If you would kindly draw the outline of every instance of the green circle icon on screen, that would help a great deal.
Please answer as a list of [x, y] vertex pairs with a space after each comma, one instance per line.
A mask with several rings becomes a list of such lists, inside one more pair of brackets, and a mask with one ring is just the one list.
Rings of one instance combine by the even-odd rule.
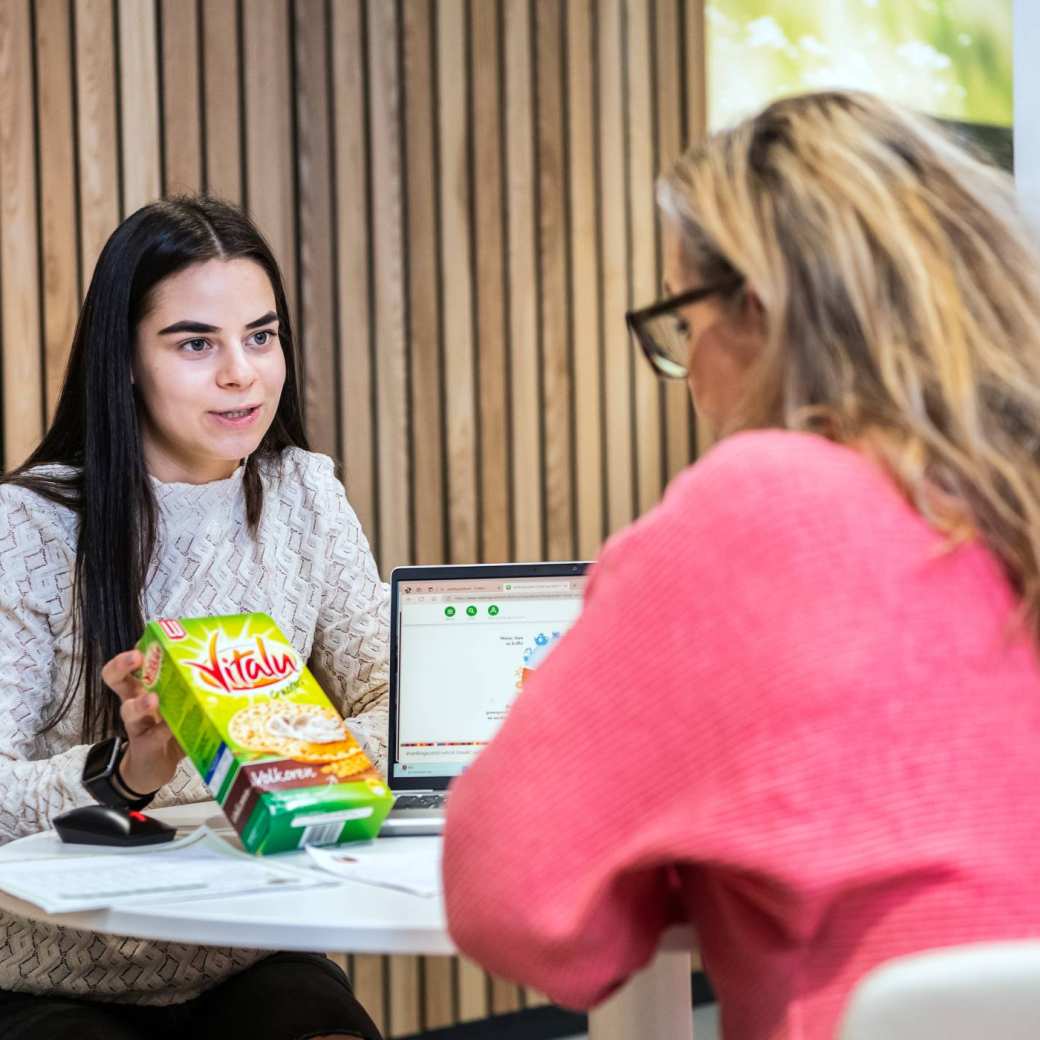
[[488, 614], [493, 617], [499, 615], [499, 607], [496, 605], [492, 605], [488, 607]]
[[455, 616], [456, 612], [455, 607], [451, 606], [447, 606], [444, 611], [445, 615], [450, 618]]
[[469, 617], [474, 617], [477, 613], [477, 607], [471, 605], [466, 608], [466, 612]]

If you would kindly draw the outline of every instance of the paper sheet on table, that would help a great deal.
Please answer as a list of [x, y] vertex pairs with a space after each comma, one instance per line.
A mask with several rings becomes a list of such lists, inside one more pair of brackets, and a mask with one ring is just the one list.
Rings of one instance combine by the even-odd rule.
[[427, 837], [396, 837], [363, 844], [353, 844], [336, 847], [308, 847], [307, 852], [316, 865], [325, 871], [353, 881], [394, 889], [429, 898], [441, 892], [440, 866], [441, 846], [438, 840]]
[[55, 830], [49, 829], [21, 838], [16, 842], [0, 845], [0, 864], [58, 857], [69, 859], [103, 855], [135, 858], [147, 854], [172, 851], [185, 845], [197, 843], [203, 830], [242, 851], [234, 831], [202, 824], [182, 832], [175, 840], [155, 845], [139, 846], [106, 846], [63, 842]]
[[0, 860], [0, 889], [52, 913], [57, 913], [155, 903], [167, 904], [181, 900], [231, 896], [261, 891], [286, 890], [319, 886], [325, 882], [319, 873], [264, 861], [238, 850], [204, 826], [182, 839], [163, 845], [142, 847], [131, 855], [127, 851], [61, 854], [7, 862]]

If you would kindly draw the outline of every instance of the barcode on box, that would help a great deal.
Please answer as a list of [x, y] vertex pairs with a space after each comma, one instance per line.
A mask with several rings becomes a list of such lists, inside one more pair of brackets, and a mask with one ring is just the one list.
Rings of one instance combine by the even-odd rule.
[[331, 844], [336, 842], [343, 828], [343, 819], [337, 821], [304, 828], [300, 843], [301, 848], [308, 845], [317, 846]]
[[366, 818], [372, 814], [373, 809], [370, 805], [357, 808], [332, 812], [303, 814], [296, 816], [291, 820], [291, 826], [303, 828], [299, 846], [331, 844], [337, 841], [346, 821]]

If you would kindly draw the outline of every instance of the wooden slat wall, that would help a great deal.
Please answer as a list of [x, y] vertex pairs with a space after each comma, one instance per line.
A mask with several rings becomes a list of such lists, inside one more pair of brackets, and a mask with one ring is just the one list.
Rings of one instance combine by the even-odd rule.
[[[657, 501], [668, 478], [691, 459], [695, 442], [693, 416], [683, 387], [660, 387], [645, 370], [623, 327], [624, 310], [658, 295], [661, 242], [653, 202], [653, 177], [704, 126], [703, 11], [697, 0], [0, 0], [0, 448], [6, 468], [26, 457], [53, 412], [78, 307], [100, 249], [119, 219], [156, 195], [205, 189], [246, 206], [268, 236], [284, 270], [298, 331], [309, 434], [316, 449], [335, 456], [384, 573], [400, 563], [594, 557], [605, 537]], [[448, 958], [347, 957], [361, 997], [391, 1037], [538, 1003], [543, 999]]]

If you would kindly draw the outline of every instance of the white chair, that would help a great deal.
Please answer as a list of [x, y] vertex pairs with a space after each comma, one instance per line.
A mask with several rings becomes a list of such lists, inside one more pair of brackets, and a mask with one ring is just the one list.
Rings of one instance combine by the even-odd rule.
[[1040, 942], [1031, 940], [958, 946], [894, 959], [871, 971], [854, 990], [839, 1033], [840, 1040], [1036, 1040], [1040, 1037]]

